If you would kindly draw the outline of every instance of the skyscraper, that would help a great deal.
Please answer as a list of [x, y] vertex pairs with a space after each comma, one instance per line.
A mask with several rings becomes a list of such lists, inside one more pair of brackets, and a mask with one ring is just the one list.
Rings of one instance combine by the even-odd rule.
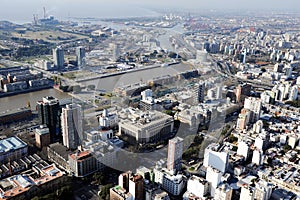
[[167, 167], [168, 170], [172, 172], [172, 171], [176, 170], [180, 170], [181, 168], [181, 160], [183, 152], [183, 139], [179, 137], [176, 137], [170, 140], [169, 139], [168, 150]]
[[76, 149], [80, 144], [81, 139], [83, 139], [79, 137], [82, 136], [83, 132], [83, 126], [82, 109], [80, 105], [76, 104], [68, 104], [65, 109], [64, 107], [62, 110], [61, 121], [62, 131], [63, 141], [63, 145], [70, 149]]
[[59, 70], [63, 68], [64, 64], [64, 52], [62, 48], [60, 47], [56, 47], [58, 48], [53, 49], [53, 57], [54, 67]]
[[199, 81], [199, 83], [196, 83], [193, 87], [193, 96], [194, 104], [197, 104], [203, 102], [204, 98], [205, 83], [203, 81]]
[[76, 50], [76, 59], [78, 68], [79, 68], [83, 67], [85, 63], [84, 62], [85, 52], [85, 48], [81, 46], [79, 47], [77, 47]]
[[37, 102], [37, 108], [36, 106], [38, 113], [39, 121], [41, 125], [46, 124], [49, 129], [51, 142], [57, 141], [61, 139], [60, 124], [60, 117], [61, 111], [59, 103], [59, 100], [51, 96], [46, 96], [48, 97], [44, 97], [42, 101]]

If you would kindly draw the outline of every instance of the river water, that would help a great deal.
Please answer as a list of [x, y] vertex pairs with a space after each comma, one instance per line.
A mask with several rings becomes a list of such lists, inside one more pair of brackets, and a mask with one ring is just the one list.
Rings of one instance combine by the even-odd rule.
[[140, 82], [146, 82], [156, 77], [159, 77], [167, 75], [175, 75], [185, 71], [190, 70], [190, 67], [184, 64], [176, 64], [178, 65], [174, 65], [166, 67], [151, 68], [151, 69], [140, 71], [128, 73], [121, 75], [114, 76], [92, 80], [91, 80], [83, 82], [81, 83], [87, 86], [88, 85], [95, 85], [97, 90], [101, 90], [112, 91], [114, 88]]
[[59, 99], [72, 98], [66, 93], [64, 93], [54, 89], [44, 89], [46, 90], [42, 90], [28, 93], [11, 96], [5, 97], [0, 98], [0, 112], [3, 112], [9, 110], [27, 106], [27, 102], [30, 101], [31, 109], [34, 110], [35, 110], [36, 102], [40, 100], [45, 96], [53, 96]]

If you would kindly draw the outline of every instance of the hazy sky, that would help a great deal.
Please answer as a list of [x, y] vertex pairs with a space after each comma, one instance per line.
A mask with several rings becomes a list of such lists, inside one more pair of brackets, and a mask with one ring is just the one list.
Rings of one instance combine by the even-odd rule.
[[263, 10], [289, 10], [300, 11], [300, 0], [218, 0], [1, 0], [0, 13], [0, 20], [30, 21], [33, 14], [38, 14], [41, 18], [42, 14], [42, 8], [45, 6], [49, 15], [54, 15], [60, 18], [67, 18], [68, 16], [77, 17], [114, 17], [131, 16], [152, 15], [155, 13], [150, 10], [159, 8], [160, 10], [181, 9], [197, 11], [208, 9], [225, 10], [256, 10], [254, 9]]

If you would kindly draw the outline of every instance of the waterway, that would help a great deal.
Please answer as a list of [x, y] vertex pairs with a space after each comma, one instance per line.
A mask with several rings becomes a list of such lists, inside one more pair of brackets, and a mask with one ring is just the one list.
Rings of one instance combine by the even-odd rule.
[[66, 93], [64, 93], [59, 91], [52, 88], [51, 89], [47, 89], [33, 92], [11, 96], [5, 97], [0, 98], [0, 112], [3, 112], [9, 110], [27, 106], [27, 102], [29, 101], [31, 106], [31, 110], [35, 110], [36, 102], [40, 100], [45, 96], [53, 96], [59, 99], [72, 98]]
[[153, 68], [146, 70], [128, 73], [122, 75], [118, 75], [109, 77], [96, 79], [94, 80], [90, 80], [82, 82], [81, 83], [87, 86], [88, 85], [95, 85], [97, 90], [101, 90], [112, 91], [114, 88], [140, 82], [146, 82], [156, 77], [170, 75], [175, 75], [185, 71], [190, 70], [190, 67], [184, 64], [177, 64], [171, 66], [165, 67]]

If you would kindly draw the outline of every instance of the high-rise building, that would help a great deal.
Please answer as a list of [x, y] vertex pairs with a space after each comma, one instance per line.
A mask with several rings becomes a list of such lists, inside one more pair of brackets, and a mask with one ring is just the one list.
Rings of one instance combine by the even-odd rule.
[[144, 198], [144, 180], [142, 176], [140, 175], [133, 175], [129, 180], [129, 191], [132, 195], [133, 196], [133, 200], [143, 200]]
[[56, 47], [58, 48], [53, 49], [53, 57], [54, 67], [59, 70], [63, 68], [64, 66], [64, 52], [62, 48], [60, 47]]
[[42, 101], [37, 102], [37, 108], [39, 120], [39, 123], [43, 125], [44, 123], [49, 128], [50, 134], [50, 138], [51, 142], [53, 142], [61, 139], [60, 122], [60, 117], [61, 111], [59, 103], [59, 100], [51, 96], [47, 96], [42, 99]]
[[118, 181], [118, 185], [125, 189], [128, 193], [129, 189], [129, 180], [132, 175], [132, 172], [130, 171], [126, 172], [125, 172], [119, 175]]
[[242, 141], [241, 140], [238, 144], [237, 155], [245, 156], [244, 157], [246, 161], [249, 155], [249, 151], [250, 147], [249, 146], [246, 142]]
[[261, 99], [251, 97], [247, 97], [249, 98], [246, 98], [244, 104], [244, 108], [249, 110], [251, 111], [250, 122], [254, 123], [259, 120], [261, 112], [262, 104]]
[[183, 139], [179, 137], [172, 138], [174, 139], [169, 140], [168, 149], [167, 167], [167, 169], [171, 172], [175, 171], [176, 170], [180, 170], [181, 168], [181, 160], [183, 152]]
[[252, 163], [257, 164], [255, 165], [260, 166], [263, 162], [263, 154], [262, 150], [255, 149], [253, 152], [252, 161]]
[[83, 124], [82, 109], [80, 105], [76, 104], [70, 104], [65, 107], [62, 109], [61, 120], [62, 133], [64, 146], [65, 146], [70, 149], [76, 149], [81, 143], [83, 131]]
[[222, 171], [221, 173], [220, 171], [209, 166], [206, 171], [206, 179], [210, 184], [211, 188], [210, 186], [210, 192], [211, 196], [214, 196], [216, 188], [218, 187], [221, 182], [222, 175]]
[[256, 199], [262, 200], [266, 200], [270, 199], [272, 194], [273, 184], [269, 183], [271, 182], [265, 182], [267, 181], [260, 180], [259, 182], [255, 184], [255, 188], [254, 197]]
[[194, 104], [197, 104], [203, 102], [204, 98], [205, 83], [203, 81], [199, 81], [199, 83], [196, 83], [193, 87], [193, 98]]
[[85, 48], [81, 46], [79, 47], [77, 47], [76, 50], [76, 59], [78, 68], [79, 68], [83, 67], [85, 63], [84, 62], [85, 52], [86, 54], [85, 49]]
[[227, 168], [229, 156], [228, 153], [224, 152], [220, 152], [214, 151], [210, 149], [206, 148], [205, 151], [204, 160], [203, 165], [206, 167], [210, 166], [218, 170], [224, 174]]
[[35, 136], [36, 142], [36, 146], [41, 149], [41, 148], [46, 147], [50, 144], [50, 135], [49, 128], [45, 126], [41, 125], [40, 127], [35, 130]]
[[292, 101], [296, 100], [298, 97], [299, 90], [299, 86], [296, 85], [292, 87], [289, 94], [289, 100]]

